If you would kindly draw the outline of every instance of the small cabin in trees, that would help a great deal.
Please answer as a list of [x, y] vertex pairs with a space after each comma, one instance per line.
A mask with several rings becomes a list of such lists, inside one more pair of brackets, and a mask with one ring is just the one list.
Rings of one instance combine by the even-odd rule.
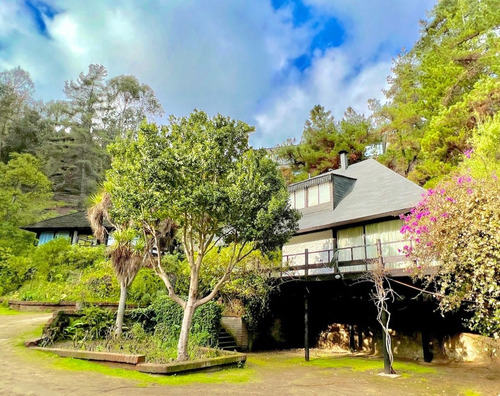
[[[36, 237], [38, 241], [38, 245], [42, 245], [56, 238], [67, 238], [74, 244], [89, 246], [97, 245], [98, 243], [92, 232], [85, 210], [60, 216], [22, 227], [22, 229], [36, 233]], [[111, 231], [111, 225], [104, 219], [104, 224], [107, 229]], [[105, 242], [107, 245], [111, 244], [112, 240], [109, 236]]]
[[347, 154], [344, 150], [341, 154], [341, 168], [289, 185], [290, 205], [302, 213], [298, 231], [283, 247], [283, 261], [288, 264], [289, 271], [295, 276], [312, 275], [335, 275], [339, 277], [344, 274], [365, 272], [369, 267], [371, 259], [378, 258], [377, 239], [381, 240], [381, 254], [385, 265], [393, 276], [405, 275], [404, 270], [408, 264], [402, 249], [408, 243], [403, 242], [400, 230], [403, 224], [398, 215], [407, 212], [419, 202], [425, 190], [371, 158], [349, 166]]

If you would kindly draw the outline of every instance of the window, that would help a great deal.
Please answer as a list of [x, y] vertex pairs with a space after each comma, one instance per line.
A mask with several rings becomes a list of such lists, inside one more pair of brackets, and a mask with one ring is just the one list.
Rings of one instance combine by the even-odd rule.
[[290, 193], [289, 201], [291, 207], [297, 209], [301, 209], [306, 207], [310, 207], [325, 203], [330, 202], [330, 183], [323, 183], [323, 184], [312, 186], [305, 189], [298, 190]]
[[52, 232], [41, 232], [39, 238], [38, 245], [42, 245], [48, 242], [53, 239], [54, 239], [54, 232], [50, 231]]
[[311, 206], [318, 205], [319, 201], [319, 195], [318, 197], [319, 191], [319, 186], [312, 186], [307, 189], [308, 193], [308, 206]]
[[385, 257], [396, 256], [400, 255], [398, 249], [402, 249], [405, 244], [404, 242], [400, 242], [402, 238], [400, 230], [403, 225], [403, 221], [399, 219], [365, 225], [367, 252], [368, 258], [376, 258], [377, 254], [376, 243], [377, 239], [381, 239], [382, 249], [382, 255]]
[[365, 259], [364, 237], [363, 232], [363, 226], [359, 226], [340, 230], [337, 233], [337, 245], [339, 254], [338, 259], [339, 262]]
[[347, 261], [367, 259], [372, 259], [377, 257], [377, 250], [376, 243], [377, 239], [381, 239], [382, 249], [382, 257], [398, 256], [405, 243], [402, 240], [400, 230], [403, 224], [401, 219], [368, 224], [364, 226], [360, 226], [343, 229], [337, 231], [337, 244], [339, 255], [339, 261]]
[[106, 245], [111, 245], [115, 243], [115, 241], [113, 233], [109, 233], [107, 238]]
[[295, 191], [295, 209], [301, 209], [305, 207], [305, 190], [303, 189], [301, 190], [299, 190]]
[[71, 240], [70, 232], [68, 231], [58, 231], [56, 237], [58, 238], [62, 238], [66, 239]]
[[325, 203], [330, 201], [330, 184], [328, 183], [323, 183], [318, 186], [319, 188], [319, 202], [320, 204]]

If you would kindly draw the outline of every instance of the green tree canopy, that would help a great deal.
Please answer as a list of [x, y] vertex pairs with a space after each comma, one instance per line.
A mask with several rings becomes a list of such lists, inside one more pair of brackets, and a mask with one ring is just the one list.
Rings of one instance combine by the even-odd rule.
[[149, 116], [160, 116], [163, 111], [152, 89], [148, 86], [139, 82], [134, 76], [119, 76], [106, 80], [108, 72], [104, 66], [91, 63], [87, 73], [81, 73], [76, 80], [66, 81], [64, 90], [67, 100], [50, 102], [44, 108], [46, 121], [51, 127], [51, 131], [37, 153], [46, 160], [45, 168], [54, 184], [54, 189], [58, 196], [64, 200], [74, 200], [76, 196], [81, 207], [90, 193], [95, 192], [99, 183], [103, 181], [105, 170], [109, 168], [110, 161], [106, 146], [117, 137], [136, 130], [143, 119]]
[[[196, 308], [212, 299], [227, 280], [236, 265], [255, 249], [266, 251], [277, 248], [291, 236], [297, 227], [298, 214], [289, 207], [287, 190], [279, 171], [264, 151], [254, 151], [248, 145], [248, 136], [254, 129], [243, 122], [219, 115], [211, 118], [201, 111], [194, 111], [189, 117], [177, 118], [171, 116], [169, 125], [159, 129], [154, 125], [143, 124], [136, 138], [121, 139], [111, 147], [112, 167], [108, 173], [105, 187], [112, 197], [111, 215], [118, 221], [134, 223], [146, 235], [151, 236], [156, 247], [163, 248], [159, 230], [162, 220], [170, 219], [176, 224], [189, 268], [189, 291], [185, 300], [177, 294], [172, 280], [159, 255], [154, 266], [156, 272], [164, 282], [170, 297], [184, 309], [184, 316], [178, 348], [178, 359], [187, 360], [187, 342], [193, 313]], [[225, 269], [210, 290], [200, 290], [199, 283], [206, 254], [222, 245], [233, 249]]]
[[0, 246], [12, 248], [14, 254], [19, 254], [26, 245], [33, 240], [32, 234], [17, 228], [42, 219], [47, 208], [53, 204], [51, 186], [50, 182], [40, 169], [40, 163], [35, 157], [29, 154], [13, 154], [12, 159], [6, 164], [0, 163]]
[[394, 64], [393, 73], [389, 80], [390, 86], [386, 93], [389, 102], [376, 113], [385, 120], [378, 129], [388, 143], [387, 154], [380, 159], [393, 169], [417, 182], [431, 186], [443, 176], [454, 170], [463, 157], [461, 153], [469, 148], [468, 141], [478, 124], [498, 111], [500, 104], [500, 87], [498, 53], [500, 46], [498, 31], [500, 24], [500, 9], [496, 0], [475, 1], [463, 0], [440, 0], [430, 14], [428, 21], [423, 24], [420, 38], [412, 49], [398, 57]]
[[434, 189], [430, 189], [418, 206], [405, 219], [405, 225], [402, 230], [413, 244], [406, 248], [408, 255], [416, 261], [419, 268], [417, 272], [426, 277], [429, 282], [434, 282], [438, 286], [440, 306], [443, 311], [453, 310], [463, 305], [473, 311], [472, 319], [468, 323], [471, 328], [491, 336], [500, 337], [500, 288], [498, 281], [500, 274], [500, 192], [499, 174], [500, 170], [500, 113], [480, 124], [469, 141], [472, 148], [464, 153], [465, 159], [454, 174], [441, 183]]
[[317, 105], [311, 110], [309, 119], [305, 122], [304, 129], [300, 143], [295, 145], [293, 141], [288, 141], [277, 150], [278, 157], [285, 161], [291, 167], [291, 173], [286, 177], [291, 181], [296, 181], [325, 172], [331, 169], [339, 168], [340, 164], [339, 152], [343, 150], [348, 151], [351, 164], [365, 158], [364, 154], [368, 145], [374, 143], [370, 121], [363, 116], [355, 112], [352, 108], [348, 108], [340, 122], [336, 122], [330, 111], [326, 110], [323, 106]]

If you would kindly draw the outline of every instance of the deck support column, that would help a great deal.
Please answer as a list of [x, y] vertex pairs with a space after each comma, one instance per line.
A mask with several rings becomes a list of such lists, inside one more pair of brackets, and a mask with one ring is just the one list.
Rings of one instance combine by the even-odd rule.
[[304, 339], [305, 361], [308, 362], [309, 360], [309, 306], [308, 302], [309, 298], [309, 291], [307, 286], [308, 270], [308, 249], [305, 249], [305, 264], [304, 277], [305, 281], [304, 294]]

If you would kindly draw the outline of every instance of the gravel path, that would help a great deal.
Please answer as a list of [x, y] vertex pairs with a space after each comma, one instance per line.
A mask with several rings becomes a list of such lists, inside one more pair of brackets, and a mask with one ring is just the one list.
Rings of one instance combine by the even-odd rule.
[[[23, 332], [36, 329], [50, 318], [50, 314], [29, 314], [7, 316], [0, 314], [0, 395], [185, 395], [264, 395], [268, 396], [291, 395], [451, 395], [500, 395], [500, 365], [462, 365], [428, 366], [436, 369], [434, 374], [411, 373], [396, 379], [381, 378], [373, 372], [360, 372], [344, 368], [322, 367], [313, 364], [305, 366], [297, 359], [291, 362], [290, 358], [300, 357], [301, 353], [292, 351], [250, 354], [247, 371], [232, 371], [233, 383], [224, 383], [221, 372], [203, 374], [202, 381], [211, 383], [190, 382], [192, 377], [186, 376], [183, 385], [153, 384], [145, 386], [138, 381], [114, 377], [91, 371], [75, 371], [58, 368], [53, 364], [61, 358], [16, 346], [16, 341]], [[234, 383], [234, 379], [241, 375], [246, 379], [240, 383]]]

